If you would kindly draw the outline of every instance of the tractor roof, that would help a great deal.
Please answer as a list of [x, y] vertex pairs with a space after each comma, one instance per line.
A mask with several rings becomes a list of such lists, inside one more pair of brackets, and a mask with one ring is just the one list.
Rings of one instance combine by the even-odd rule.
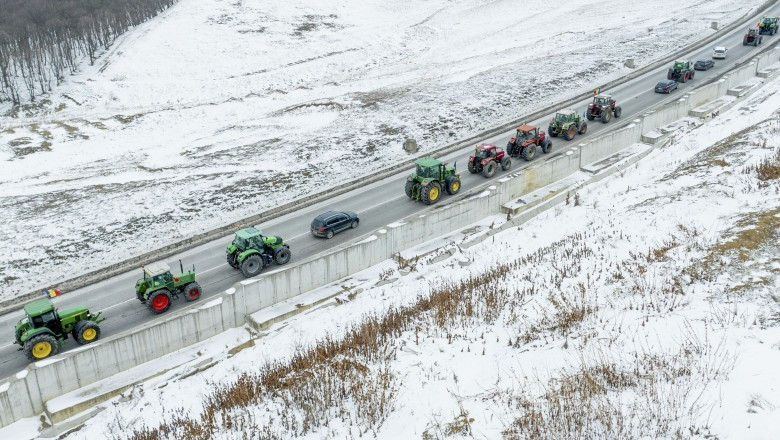
[[427, 157], [423, 158], [422, 158], [415, 161], [415, 164], [422, 167], [438, 167], [442, 163], [438, 160], [433, 158]]
[[593, 97], [596, 99], [601, 98], [606, 99], [610, 99], [613, 97], [609, 94], [599, 94]]
[[144, 272], [151, 277], [165, 273], [170, 272], [170, 268], [168, 264], [164, 262], [155, 262], [150, 264], [143, 267]]
[[477, 146], [477, 149], [482, 150], [489, 150], [497, 148], [495, 145], [493, 145], [484, 143]]
[[557, 112], [557, 114], [570, 115], [575, 113], [574, 110], [570, 109], [562, 109]]
[[25, 305], [24, 308], [25, 313], [29, 316], [37, 316], [51, 311], [54, 307], [52, 303], [49, 299], [39, 299]]
[[525, 124], [518, 127], [517, 130], [524, 133], [528, 133], [537, 129], [535, 127], [531, 125]]
[[248, 227], [250, 228], [245, 228], [240, 230], [236, 232], [236, 237], [243, 239], [248, 239], [256, 237], [262, 235], [262, 230], [252, 227]]

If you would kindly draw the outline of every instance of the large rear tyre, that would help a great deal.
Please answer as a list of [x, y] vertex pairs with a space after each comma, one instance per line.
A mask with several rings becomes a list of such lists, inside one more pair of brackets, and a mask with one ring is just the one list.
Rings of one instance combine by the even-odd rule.
[[200, 286], [197, 282], [191, 282], [184, 287], [183, 292], [185, 299], [189, 302], [197, 300], [201, 296], [202, 290]]
[[426, 205], [430, 205], [436, 202], [440, 199], [441, 195], [441, 186], [436, 182], [430, 182], [429, 184], [422, 187], [421, 192], [421, 199]]
[[447, 189], [448, 194], [453, 195], [457, 194], [461, 188], [461, 182], [459, 178], [455, 176], [449, 176], [446, 181], [447, 186], [446, 191]]
[[252, 254], [243, 260], [240, 265], [241, 271], [244, 276], [248, 278], [254, 277], [260, 273], [263, 267], [263, 262], [261, 256], [258, 254]]
[[586, 115], [586, 116], [589, 121], [593, 121], [595, 118], [595, 117], [589, 110]]
[[[291, 257], [291, 252], [285, 245], [275, 251], [274, 256], [275, 261], [278, 265], [282, 265], [288, 263]], [[328, 231], [331, 232], [333, 231]]]
[[672, 80], [674, 76], [674, 72], [673, 69], [670, 68], [668, 71], [667, 75], [667, 79], [670, 80]]
[[602, 123], [608, 123], [611, 119], [612, 113], [609, 111], [604, 111], [603, 113], [602, 111], [601, 119]]
[[494, 161], [490, 161], [483, 167], [482, 174], [484, 177], [488, 178], [492, 177], [495, 173], [497, 168], [497, 163]]
[[161, 314], [165, 312], [169, 309], [171, 302], [171, 294], [166, 290], [159, 290], [149, 294], [146, 301], [146, 305], [153, 314]]
[[237, 264], [236, 258], [237, 256], [235, 252], [231, 254], [227, 254], [227, 255], [226, 259], [228, 264], [235, 269], [239, 268], [238, 262]]
[[559, 133], [553, 129], [553, 126], [548, 126], [548, 134], [553, 137], [557, 137]]
[[537, 146], [533, 143], [526, 146], [523, 151], [523, 159], [527, 161], [531, 161], [536, 155]]
[[97, 323], [87, 320], [81, 320], [74, 327], [74, 338], [79, 344], [83, 345], [97, 341], [100, 337], [101, 331]]
[[587, 131], [588, 127], [587, 122], [583, 121], [581, 125], [580, 126], [579, 131], [578, 131], [580, 135], [584, 135]]
[[564, 138], [568, 141], [573, 140], [576, 135], [576, 128], [574, 124], [573, 124], [569, 126], [568, 130], [564, 131], [563, 134]]
[[59, 350], [59, 344], [56, 338], [52, 335], [48, 333], [45, 333], [34, 336], [25, 342], [23, 349], [28, 360], [33, 361], [38, 361], [57, 354]]
[[616, 106], [614, 110], [614, 114], [615, 118], [620, 118], [620, 117], [622, 114], [622, 109], [620, 106]]
[[468, 170], [471, 174], [475, 174], [478, 172], [475, 166], [473, 161], [469, 161], [467, 166]]

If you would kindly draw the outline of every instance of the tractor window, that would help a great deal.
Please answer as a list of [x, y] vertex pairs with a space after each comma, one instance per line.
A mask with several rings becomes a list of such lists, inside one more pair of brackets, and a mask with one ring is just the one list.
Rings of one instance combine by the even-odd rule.
[[44, 326], [44, 321], [42, 317], [43, 316], [32, 316], [31, 319], [32, 327], [35, 328], [39, 328]]
[[565, 122], [569, 119], [568, 118], [566, 114], [558, 113], [556, 115], [556, 120], [560, 122]]
[[517, 131], [517, 138], [520, 140], [524, 140], [528, 139], [532, 137], [532, 133], [528, 132]]
[[236, 236], [234, 240], [234, 244], [240, 249], [242, 249], [242, 250], [247, 248], [247, 240]]
[[426, 178], [433, 178], [437, 177], [436, 169], [432, 167], [423, 167], [418, 165], [417, 168], [417, 174], [419, 177]]
[[483, 149], [477, 149], [475, 153], [475, 157], [478, 158], [483, 158], [487, 157], [487, 154], [485, 150]]
[[608, 100], [604, 98], [597, 98], [596, 101], [596, 105], [601, 106], [609, 105], [608, 104]]

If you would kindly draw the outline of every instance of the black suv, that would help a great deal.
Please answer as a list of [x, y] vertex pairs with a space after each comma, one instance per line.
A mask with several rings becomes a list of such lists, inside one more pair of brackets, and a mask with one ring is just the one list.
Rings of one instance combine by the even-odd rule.
[[311, 233], [315, 236], [319, 237], [332, 238], [334, 234], [350, 228], [356, 228], [360, 222], [358, 216], [355, 212], [347, 211], [328, 211], [317, 216], [311, 223]]

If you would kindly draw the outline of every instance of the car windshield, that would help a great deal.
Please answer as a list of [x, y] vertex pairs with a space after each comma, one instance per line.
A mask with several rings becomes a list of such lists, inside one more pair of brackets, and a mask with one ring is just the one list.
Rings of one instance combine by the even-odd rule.
[[422, 167], [424, 166], [417, 165], [417, 169], [416, 173], [419, 177], [424, 178], [433, 178], [437, 177], [437, 172], [436, 167]]

